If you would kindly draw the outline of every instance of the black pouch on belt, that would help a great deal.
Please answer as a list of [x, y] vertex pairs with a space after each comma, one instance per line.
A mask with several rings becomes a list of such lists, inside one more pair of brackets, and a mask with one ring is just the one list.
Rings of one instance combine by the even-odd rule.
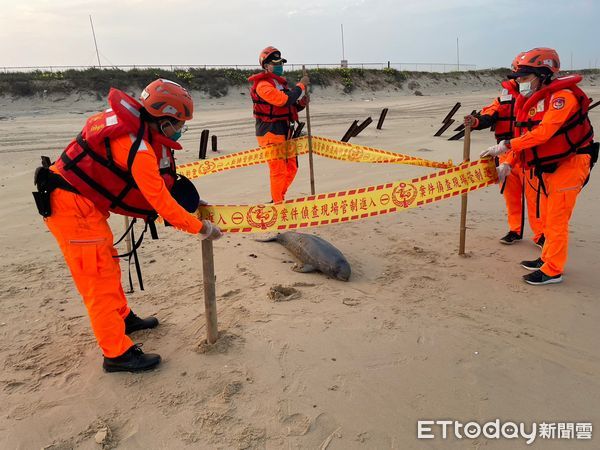
[[42, 156], [42, 165], [36, 169], [34, 177], [34, 184], [37, 186], [38, 192], [32, 192], [39, 214], [45, 217], [51, 216], [50, 195], [54, 189], [61, 189], [76, 193], [80, 193], [61, 176], [51, 171], [49, 168], [52, 164], [50, 159], [46, 156]]
[[50, 172], [49, 168], [51, 164], [49, 157], [42, 156], [42, 165], [36, 169], [34, 176], [34, 183], [37, 187], [37, 192], [32, 192], [39, 214], [45, 217], [51, 216], [50, 198], [49, 180]]

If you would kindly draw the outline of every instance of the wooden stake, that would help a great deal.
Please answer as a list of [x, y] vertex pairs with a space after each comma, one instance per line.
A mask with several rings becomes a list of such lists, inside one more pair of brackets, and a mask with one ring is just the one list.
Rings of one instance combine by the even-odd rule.
[[388, 108], [384, 108], [381, 112], [376, 129], [381, 130], [382, 128], [382, 126], [388, 112]]
[[201, 132], [200, 144], [199, 149], [199, 159], [206, 159], [206, 155], [208, 143], [209, 135], [209, 131], [210, 130], [206, 129]]
[[342, 142], [348, 142], [354, 134], [355, 130], [358, 125], [358, 120], [354, 120], [344, 135], [341, 139]]
[[214, 344], [218, 338], [217, 312], [216, 301], [216, 282], [214, 270], [214, 265], [213, 242], [206, 239], [202, 241], [203, 282], [204, 290], [205, 310], [207, 337], [208, 344]]
[[461, 103], [459, 102], [458, 101], [448, 113], [443, 120], [442, 123], [445, 123], [449, 121], [454, 115], [461, 106]]
[[356, 127], [353, 133], [353, 136], [351, 137], [355, 137], [357, 136], [368, 126], [372, 123], [372, 118], [370, 117], [366, 118], [361, 124]]
[[[465, 256], [466, 223], [467, 209], [467, 193], [463, 193], [461, 197], [461, 209], [460, 230], [459, 253], [460, 256]], [[471, 127], [467, 125], [464, 130], [465, 134], [464, 137], [463, 154], [463, 158], [464, 162], [470, 161], [470, 147]]]
[[464, 128], [454, 135], [447, 139], [450, 141], [453, 141], [460, 140], [464, 135], [465, 134], [464, 127], [462, 127]]
[[[310, 110], [310, 102], [309, 89], [307, 85], [305, 94], [307, 99], [306, 106], [306, 117], [309, 157], [310, 182], [311, 190], [311, 195], [315, 195], [316, 191], [315, 190], [314, 169], [313, 162], [313, 158], [312, 135], [311, 131]], [[306, 76], [307, 72], [304, 65], [302, 67], [304, 76]]]
[[434, 135], [436, 137], [441, 136], [455, 121], [454, 119], [450, 119], [445, 122], [444, 122], [442, 126]]

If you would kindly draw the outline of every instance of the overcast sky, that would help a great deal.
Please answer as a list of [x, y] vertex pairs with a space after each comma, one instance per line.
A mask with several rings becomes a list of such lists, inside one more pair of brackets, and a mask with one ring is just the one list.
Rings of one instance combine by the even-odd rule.
[[538, 46], [550, 46], [558, 49], [564, 68], [570, 68], [572, 51], [574, 68], [600, 67], [600, 0], [490, 0], [331, 0], [325, 1], [294, 0], [0, 0], [0, 66], [91, 65], [97, 63], [88, 15], [93, 18], [102, 64], [128, 65], [135, 64], [254, 64], [260, 50], [269, 44], [280, 48], [290, 63], [337, 63], [341, 58], [340, 23], [344, 24], [346, 58], [352, 63], [384, 61], [446, 63], [456, 63], [456, 38], [460, 37], [460, 62], [475, 64], [480, 68], [507, 66], [518, 51]]

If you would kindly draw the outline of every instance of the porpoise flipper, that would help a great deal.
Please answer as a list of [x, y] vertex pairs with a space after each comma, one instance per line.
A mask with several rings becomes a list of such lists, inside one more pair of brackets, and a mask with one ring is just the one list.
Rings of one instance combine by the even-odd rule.
[[300, 264], [296, 263], [292, 268], [293, 271], [300, 273], [308, 273], [315, 272], [316, 268], [313, 266], [309, 264]]

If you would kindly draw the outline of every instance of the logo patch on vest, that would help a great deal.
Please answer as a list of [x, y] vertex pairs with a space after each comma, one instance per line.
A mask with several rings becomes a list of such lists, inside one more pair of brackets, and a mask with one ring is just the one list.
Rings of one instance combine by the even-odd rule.
[[537, 109], [535, 108], [531, 108], [528, 113], [529, 117], [532, 117], [536, 115], [537, 111]]
[[559, 110], [563, 108], [565, 105], [565, 99], [562, 97], [557, 97], [559, 98], [555, 98], [552, 102], [552, 106], [555, 110]]

